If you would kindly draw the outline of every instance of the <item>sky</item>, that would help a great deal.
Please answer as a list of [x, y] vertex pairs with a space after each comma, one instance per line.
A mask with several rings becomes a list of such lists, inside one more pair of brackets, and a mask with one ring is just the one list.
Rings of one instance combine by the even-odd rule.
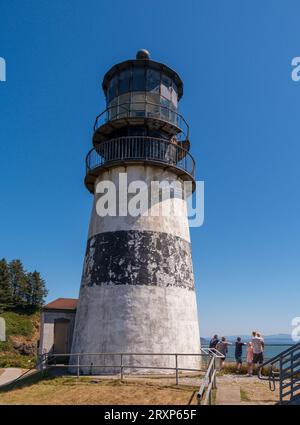
[[197, 179], [205, 181], [205, 220], [202, 227], [191, 229], [192, 248], [201, 335], [208, 336], [216, 332], [220, 335], [248, 334], [254, 328], [266, 334], [291, 332], [291, 320], [300, 314], [299, 280], [300, 272], [300, 202], [299, 195], [300, 167], [299, 118], [300, 84], [291, 80], [291, 58], [300, 55], [299, 1], [261, 0], [203, 0], [173, 1], [117, 0], [111, 2], [96, 0], [0, 0], [0, 56], [6, 60], [8, 81], [0, 83], [0, 256], [9, 259], [20, 258], [28, 270], [38, 269], [46, 280], [49, 291], [48, 300], [78, 295], [92, 201], [92, 197], [83, 184], [85, 155], [91, 147], [92, 127], [95, 118], [105, 107], [101, 84], [104, 73], [114, 64], [134, 57], [138, 49], [147, 48], [153, 59], [167, 64], [178, 72], [184, 82], [184, 93], [180, 109], [190, 126], [191, 151], [196, 161]]

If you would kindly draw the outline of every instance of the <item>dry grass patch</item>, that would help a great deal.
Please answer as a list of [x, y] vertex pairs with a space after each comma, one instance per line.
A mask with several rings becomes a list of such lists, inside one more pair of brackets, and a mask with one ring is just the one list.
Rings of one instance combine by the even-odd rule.
[[118, 380], [100, 380], [83, 377], [79, 379], [67, 377], [61, 377], [59, 378], [49, 378], [32, 385], [4, 393], [0, 393], [0, 404], [27, 404], [31, 405], [38, 404], [73, 405], [88, 404], [93, 405], [106, 404], [116, 405], [127, 404], [125, 405], [144, 404], [148, 405], [157, 404], [177, 404], [186, 405], [190, 403], [196, 403], [196, 395], [197, 387], [184, 385], [159, 385], [154, 383], [144, 382], [122, 382]]

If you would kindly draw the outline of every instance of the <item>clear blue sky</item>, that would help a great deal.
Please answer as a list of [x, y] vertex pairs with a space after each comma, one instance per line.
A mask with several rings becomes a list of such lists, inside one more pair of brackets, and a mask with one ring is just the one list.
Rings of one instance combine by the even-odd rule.
[[42, 0], [0, 0], [0, 55], [7, 61], [7, 82], [0, 84], [0, 176], [1, 194], [0, 255], [8, 259], [21, 258], [28, 269], [37, 268], [46, 279], [49, 290], [49, 300], [58, 297], [77, 297], [85, 248], [92, 198], [83, 185], [85, 156], [91, 145], [92, 127], [95, 116], [104, 109], [104, 100], [100, 85], [104, 73], [115, 63], [134, 57], [138, 48], [148, 48], [154, 60], [165, 62], [180, 73], [186, 88], [180, 109], [191, 126], [192, 152], [197, 162], [197, 179], [205, 181], [205, 225], [192, 230], [193, 257], [202, 335], [247, 333], [254, 327], [265, 333], [290, 332], [290, 319], [300, 315], [299, 281], [300, 273], [300, 203], [299, 199], [300, 165], [299, 119], [300, 83], [291, 81], [291, 58], [300, 55], [300, 1], [222, 0], [154, 1]]

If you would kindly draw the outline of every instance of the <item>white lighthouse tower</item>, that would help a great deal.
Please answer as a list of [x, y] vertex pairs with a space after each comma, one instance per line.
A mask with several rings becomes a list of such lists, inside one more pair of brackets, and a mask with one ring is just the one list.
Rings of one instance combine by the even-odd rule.
[[[151, 354], [186, 353], [200, 353], [200, 341], [196, 300], [187, 214], [186, 200], [173, 194], [169, 214], [152, 214], [164, 208], [164, 199], [159, 197], [146, 213], [138, 215], [124, 214], [124, 187], [120, 187], [120, 177], [126, 177], [128, 187], [136, 181], [142, 181], [150, 191], [151, 182], [174, 182], [181, 188], [187, 180], [194, 184], [194, 161], [189, 152], [189, 133], [187, 123], [178, 112], [178, 102], [183, 94], [183, 84], [177, 73], [164, 64], [151, 60], [148, 51], [140, 50], [134, 60], [128, 60], [114, 66], [106, 73], [102, 84], [108, 108], [97, 117], [94, 129], [93, 148], [87, 155], [85, 185], [94, 197], [75, 324], [72, 348], [72, 353], [111, 353], [106, 356], [81, 356], [80, 363], [84, 374], [84, 365], [93, 364], [93, 373], [110, 372], [114, 369], [97, 367], [97, 365], [115, 365], [119, 361], [112, 353], [147, 353]], [[98, 215], [97, 204], [101, 196], [101, 182], [111, 182], [116, 186], [117, 204], [116, 215]], [[126, 364], [174, 367], [174, 355], [140, 357], [132, 355], [126, 358]], [[199, 356], [179, 358], [179, 367], [196, 368], [199, 364]], [[130, 195], [125, 203], [131, 201]]]

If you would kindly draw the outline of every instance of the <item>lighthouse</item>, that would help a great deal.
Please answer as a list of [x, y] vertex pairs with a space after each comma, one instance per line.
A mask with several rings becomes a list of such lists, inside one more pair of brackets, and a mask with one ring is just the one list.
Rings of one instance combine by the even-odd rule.
[[[190, 153], [189, 126], [178, 110], [178, 104], [183, 94], [183, 83], [177, 73], [165, 64], [152, 60], [148, 51], [140, 50], [134, 58], [115, 65], [105, 74], [102, 85], [106, 101], [106, 110], [96, 118], [93, 136], [93, 146], [86, 156], [85, 186], [93, 196], [93, 204], [90, 222], [72, 344], [72, 353], [81, 353], [80, 365], [84, 374], [86, 365], [93, 365], [92, 373], [114, 372], [113, 365], [118, 364], [117, 353], [128, 353], [125, 364], [159, 367], [174, 367], [174, 357], [167, 354], [195, 354], [195, 356], [179, 357], [179, 367], [197, 368], [199, 364], [200, 342], [198, 319], [186, 201], [185, 197], [176, 194], [188, 181], [195, 189], [195, 163]], [[148, 202], [142, 214], [130, 214], [128, 206], [134, 194], [127, 188], [136, 186], [136, 181], [151, 192], [153, 182], [163, 189], [163, 182], [174, 183], [176, 188], [168, 202], [172, 207], [165, 213], [165, 200], [160, 192], [153, 203]], [[114, 188], [111, 195], [116, 198], [112, 214], [99, 214], [99, 203], [108, 193], [102, 190], [105, 185]], [[134, 356], [135, 353], [154, 354], [149, 356]], [[91, 353], [108, 353], [104, 355], [91, 356]]]

